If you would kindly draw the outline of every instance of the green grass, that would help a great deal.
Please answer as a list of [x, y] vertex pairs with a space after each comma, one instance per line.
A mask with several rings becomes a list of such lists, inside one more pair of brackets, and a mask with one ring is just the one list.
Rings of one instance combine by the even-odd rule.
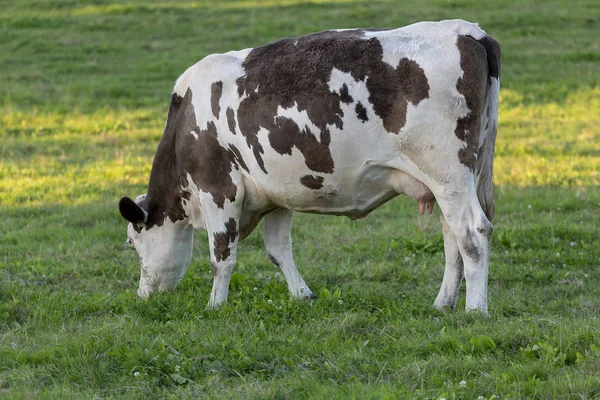
[[[600, 47], [600, 7], [597, 1], [477, 1], [473, 0], [389, 1], [272, 1], [178, 2], [45, 0], [0, 1], [0, 398], [357, 398], [600, 398], [600, 190]], [[496, 162], [497, 206], [490, 275], [490, 319], [462, 312], [439, 313], [430, 309], [442, 277], [442, 240], [438, 217], [418, 217], [416, 203], [403, 197], [392, 201], [364, 220], [297, 214], [293, 233], [297, 265], [318, 298], [309, 303], [290, 300], [283, 277], [264, 255], [261, 227], [241, 244], [228, 305], [216, 312], [206, 310], [212, 277], [208, 263], [206, 233], [197, 233], [193, 262], [177, 290], [142, 302], [135, 295], [139, 273], [135, 252], [124, 247], [125, 225], [116, 208], [119, 197], [144, 192], [175, 79], [183, 70], [206, 54], [254, 46], [276, 39], [330, 28], [401, 26], [418, 20], [460, 18], [476, 21], [503, 45], [503, 74]], [[457, 307], [464, 309], [464, 288]]]

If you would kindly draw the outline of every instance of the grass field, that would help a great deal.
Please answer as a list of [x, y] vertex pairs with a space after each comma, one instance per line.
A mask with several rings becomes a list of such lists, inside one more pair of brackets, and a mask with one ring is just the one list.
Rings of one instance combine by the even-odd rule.
[[[499, 1], [455, 0], [360, 1], [239, 0], [205, 2], [163, 1], [0, 0], [0, 398], [340, 398], [372, 399], [419, 398], [569, 398], [600, 398], [600, 75], [600, 3], [596, 0]], [[205, 311], [212, 280], [205, 233], [197, 233], [192, 264], [177, 290], [142, 301], [135, 296], [140, 270], [135, 252], [124, 247], [126, 225], [117, 211], [118, 198], [145, 192], [153, 155], [160, 138], [172, 87], [179, 74], [206, 54], [259, 45], [280, 38], [332, 28], [401, 26], [415, 21], [459, 18], [476, 21], [503, 45], [503, 74], [496, 162], [497, 210], [490, 271], [490, 319], [464, 313], [464, 286], [456, 313], [438, 313], [431, 308], [443, 274], [442, 238], [438, 216], [418, 216], [415, 201], [398, 197], [362, 221], [297, 213], [293, 233], [297, 266], [318, 298], [308, 303], [290, 299], [282, 276], [263, 253], [261, 228], [241, 243], [228, 305], [219, 311]]]

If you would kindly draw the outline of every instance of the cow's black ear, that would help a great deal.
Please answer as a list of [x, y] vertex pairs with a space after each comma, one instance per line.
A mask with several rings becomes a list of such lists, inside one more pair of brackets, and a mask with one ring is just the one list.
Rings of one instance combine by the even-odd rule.
[[122, 197], [119, 202], [119, 209], [122, 216], [128, 221], [134, 224], [142, 224], [146, 222], [148, 217], [148, 213], [140, 206], [134, 202], [131, 198], [127, 197]]

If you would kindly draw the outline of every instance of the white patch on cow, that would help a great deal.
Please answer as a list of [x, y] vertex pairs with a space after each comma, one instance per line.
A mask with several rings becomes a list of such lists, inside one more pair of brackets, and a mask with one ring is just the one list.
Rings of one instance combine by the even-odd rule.
[[190, 200], [182, 202], [185, 214], [188, 216], [192, 225], [195, 229], [205, 229], [205, 223], [202, 212], [201, 207], [200, 200], [200, 191], [197, 186], [192, 179], [189, 173], [187, 173], [186, 178], [188, 183], [188, 187], [182, 187], [182, 191], [190, 193]]
[[193, 131], [190, 131], [190, 133], [197, 141], [199, 137], [198, 135], [195, 131], [191, 130]]
[[[241, 63], [253, 49], [248, 47], [247, 49], [236, 51], [232, 51], [222, 54], [213, 54], [206, 57], [190, 67], [178, 78], [174, 86], [173, 92], [183, 97], [190, 86], [198, 87], [199, 82], [205, 79], [210, 80], [209, 87], [214, 82], [220, 79], [212, 80], [210, 79], [220, 72], [224, 74], [234, 72], [231, 67], [237, 66], [241, 67]], [[208, 71], [212, 71], [214, 73], [204, 74]], [[244, 75], [242, 70], [239, 76]], [[225, 67], [225, 70], [220, 69]]]
[[[206, 57], [186, 70], [178, 79], [173, 90], [173, 91], [183, 98], [189, 87], [192, 91], [192, 103], [194, 108], [197, 124], [200, 129], [206, 129], [208, 123], [214, 120], [210, 98], [212, 91], [212, 84], [219, 81], [223, 82], [223, 93], [219, 104], [229, 104], [224, 102], [223, 95], [226, 90], [231, 90], [232, 85], [236, 89], [235, 84], [231, 85], [239, 77], [244, 76], [244, 71], [242, 67], [242, 63], [252, 49], [247, 49], [239, 51], [234, 51], [223, 54], [213, 54]], [[230, 85], [226, 86], [226, 82], [222, 81], [225, 76]], [[221, 107], [221, 113], [225, 112], [225, 108]]]
[[144, 193], [137, 196], [134, 201], [136, 204], [141, 205], [142, 203], [145, 199], [147, 195], [148, 194]]
[[396, 29], [385, 31], [370, 31], [363, 33], [366, 39], [374, 37], [379, 40], [383, 49], [383, 61], [396, 68], [402, 58], [406, 57], [418, 62], [425, 57], [439, 63], [439, 59], [444, 59], [444, 65], [452, 62], [443, 58], [439, 52], [448, 49], [448, 43], [456, 43], [456, 35], [469, 35], [480, 40], [486, 33], [476, 24], [460, 20], [447, 20], [438, 22], [422, 22]]
[[[366, 127], [372, 129], [382, 125], [382, 121], [376, 116], [371, 103], [368, 101], [369, 97], [369, 92], [366, 84], [369, 78], [367, 75], [364, 81], [359, 80], [355, 80], [351, 74], [333, 68], [328, 83], [329, 91], [340, 94], [341, 88], [346, 84], [349, 94], [354, 101], [348, 104], [341, 102], [340, 106], [344, 114], [344, 120], [348, 119], [350, 121], [354, 119], [358, 120], [356, 113], [356, 105], [359, 101], [366, 110], [368, 121]], [[359, 123], [354, 121], [353, 124]]]

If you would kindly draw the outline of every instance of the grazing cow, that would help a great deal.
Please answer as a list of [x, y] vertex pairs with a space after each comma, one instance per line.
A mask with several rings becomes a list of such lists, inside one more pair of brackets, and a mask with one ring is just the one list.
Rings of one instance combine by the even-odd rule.
[[492, 178], [494, 145], [497, 126], [500, 66], [500, 47], [475, 24], [455, 20], [438, 22], [424, 22], [397, 29], [379, 30], [366, 29], [334, 30], [278, 41], [262, 47], [207, 56], [189, 69], [176, 81], [163, 135], [154, 158], [147, 194], [133, 200], [124, 196], [119, 203], [121, 215], [130, 222], [127, 236], [140, 255], [141, 269], [138, 296], [147, 297], [153, 292], [175, 289], [191, 259], [194, 229], [207, 229], [214, 280], [208, 306], [215, 308], [226, 301], [238, 245], [264, 217], [264, 241], [269, 258], [282, 269], [292, 296], [303, 298], [314, 296], [296, 268], [292, 255], [290, 230], [294, 211], [342, 215], [358, 220], [400, 193], [418, 201], [420, 214], [437, 202], [441, 210], [446, 264], [442, 285], [434, 304], [435, 308], [454, 307], [463, 275], [466, 280], [466, 309], [487, 313], [487, 283], [494, 208]]

